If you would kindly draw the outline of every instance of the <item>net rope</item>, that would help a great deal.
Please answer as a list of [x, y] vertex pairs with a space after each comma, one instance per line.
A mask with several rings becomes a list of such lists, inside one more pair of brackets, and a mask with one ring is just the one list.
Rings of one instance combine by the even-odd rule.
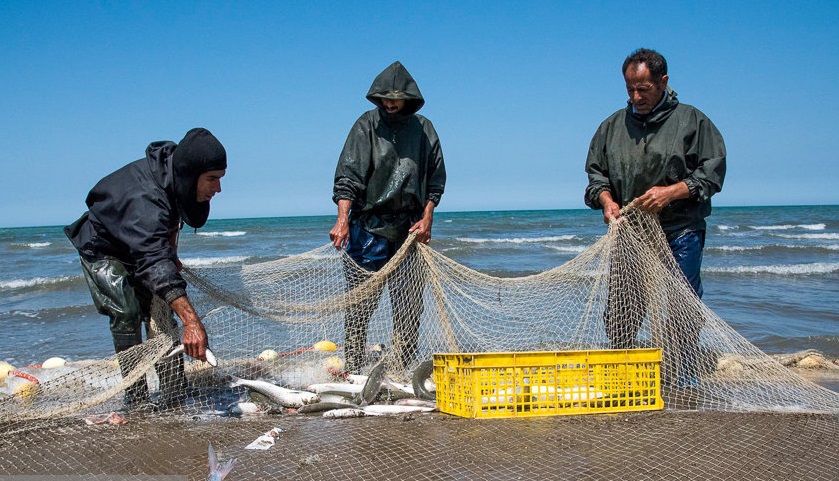
[[[307, 390], [312, 384], [343, 381], [342, 372], [350, 368], [365, 375], [380, 364], [390, 381], [410, 384], [412, 374], [435, 353], [465, 353], [662, 348], [661, 388], [666, 412], [766, 414], [794, 413], [807, 419], [802, 430], [836, 444], [839, 395], [804, 378], [754, 346], [705, 305], [692, 290], [674, 260], [656, 217], [629, 206], [601, 238], [571, 261], [533, 276], [498, 278], [468, 268], [410, 237], [380, 272], [366, 272], [330, 244], [305, 253], [256, 264], [184, 269], [192, 301], [202, 315], [218, 367], [187, 358], [188, 401], [163, 411], [143, 411], [144, 420], [184, 414], [195, 416], [218, 413], [245, 391], [231, 386], [231, 379], [260, 379], [295, 390]], [[3, 449], [24, 459], [45, 428], [73, 431], [68, 420], [120, 409], [124, 389], [145, 378], [156, 400], [161, 389], [161, 367], [181, 334], [171, 326], [171, 311], [157, 299], [153, 309], [149, 340], [117, 356], [72, 363], [55, 371], [32, 368], [36, 382], [8, 375], [0, 401], [0, 434], [7, 443]], [[48, 457], [39, 460], [37, 472], [87, 472]], [[0, 462], [0, 473], [30, 473], [13, 462]], [[838, 451], [830, 449], [821, 462], [836, 464]], [[369, 467], [358, 466], [340, 472], [369, 473]], [[744, 443], [760, 444], [760, 434], [751, 433]], [[147, 468], [134, 466], [130, 471], [148, 472]]]

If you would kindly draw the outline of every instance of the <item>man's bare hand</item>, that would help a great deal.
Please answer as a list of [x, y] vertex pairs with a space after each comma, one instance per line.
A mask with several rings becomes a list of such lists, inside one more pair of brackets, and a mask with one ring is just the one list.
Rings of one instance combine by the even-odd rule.
[[349, 239], [349, 226], [347, 220], [339, 218], [329, 233], [330, 239], [337, 250], [341, 250], [345, 247]]
[[635, 200], [635, 205], [641, 210], [657, 214], [665, 207], [676, 200], [689, 198], [690, 194], [689, 189], [684, 182], [680, 182], [669, 186], [655, 186], [651, 188]]
[[431, 238], [432, 218], [423, 217], [410, 228], [409, 232], [416, 232], [416, 241], [421, 243], [428, 244]]

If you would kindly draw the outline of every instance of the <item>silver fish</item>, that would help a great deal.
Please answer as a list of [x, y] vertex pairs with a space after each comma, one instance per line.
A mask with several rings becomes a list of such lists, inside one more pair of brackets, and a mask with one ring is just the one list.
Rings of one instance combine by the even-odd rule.
[[298, 408], [304, 405], [320, 401], [317, 393], [287, 389], [265, 381], [242, 379], [234, 376], [230, 376], [232, 380], [229, 386], [234, 387], [243, 386], [256, 391], [266, 396], [273, 402], [285, 407]]
[[301, 407], [297, 412], [303, 414], [315, 413], [339, 409], [356, 408], [359, 407], [352, 404], [336, 402], [318, 402]]
[[219, 465], [217, 456], [210, 442], [208, 450], [208, 458], [209, 474], [208, 481], [222, 481], [232, 470], [237, 460], [235, 458], [227, 461], [223, 465]]
[[[205, 356], [209, 364], [214, 367], [217, 367], [218, 363], [217, 359], [213, 353], [208, 347], [205, 351]], [[165, 356], [168, 358], [172, 357], [176, 355], [184, 352], [185, 348], [183, 344], [179, 344], [169, 353]]]
[[436, 402], [422, 399], [414, 398], [406, 398], [394, 401], [394, 405], [407, 406], [424, 407], [429, 408], [436, 409]]
[[411, 413], [422, 413], [435, 411], [437, 409], [433, 407], [414, 406], [392, 405], [373, 404], [373, 405], [364, 406], [363, 409], [366, 414], [379, 415], [393, 415]]
[[365, 410], [358, 408], [343, 408], [341, 409], [335, 409], [324, 412], [323, 415], [324, 418], [350, 418], [363, 417], [369, 415], [376, 415], [374, 414], [368, 414]]
[[364, 387], [362, 384], [340, 383], [319, 383], [310, 385], [306, 388], [310, 391], [318, 393], [326, 392], [335, 394], [340, 393], [347, 397], [351, 397], [361, 393]]

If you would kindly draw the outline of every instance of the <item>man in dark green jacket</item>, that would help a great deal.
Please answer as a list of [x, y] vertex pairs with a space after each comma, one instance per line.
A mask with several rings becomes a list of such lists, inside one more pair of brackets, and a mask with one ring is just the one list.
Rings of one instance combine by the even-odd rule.
[[[585, 192], [585, 203], [593, 209], [602, 209], [605, 223], [620, 216], [620, 208], [634, 201], [641, 210], [657, 213], [675, 259], [696, 294], [701, 298], [703, 291], [700, 274], [706, 227], [705, 219], [711, 212], [710, 197], [721, 190], [726, 170], [726, 152], [722, 136], [712, 122], [698, 109], [679, 102], [676, 94], [668, 85], [667, 65], [665, 59], [654, 50], [638, 49], [625, 59], [622, 69], [629, 98], [627, 107], [616, 112], [601, 124], [591, 142], [585, 168], [590, 180]], [[607, 308], [607, 333], [614, 348], [628, 348], [636, 336], [641, 320], [614, 319], [616, 308]]]
[[[338, 218], [329, 236], [337, 250], [345, 248], [348, 256], [361, 268], [369, 272], [378, 271], [390, 260], [411, 232], [415, 232], [417, 242], [430, 242], [434, 208], [439, 204], [445, 186], [446, 174], [439, 138], [431, 122], [417, 113], [425, 102], [416, 83], [403, 65], [397, 60], [376, 77], [365, 97], [377, 107], [362, 114], [352, 127], [340, 156], [334, 177], [333, 200], [338, 206]], [[417, 345], [422, 302], [422, 287], [414, 283], [408, 284], [405, 269], [398, 269], [387, 281], [392, 306], [394, 327], [393, 347], [403, 367], [408, 367], [413, 361]], [[379, 290], [369, 301], [356, 304], [348, 308], [345, 323], [345, 343], [346, 371], [357, 372], [363, 364], [368, 324], [381, 294]], [[346, 269], [349, 290], [356, 287], [364, 277], [352, 274], [354, 265]]]

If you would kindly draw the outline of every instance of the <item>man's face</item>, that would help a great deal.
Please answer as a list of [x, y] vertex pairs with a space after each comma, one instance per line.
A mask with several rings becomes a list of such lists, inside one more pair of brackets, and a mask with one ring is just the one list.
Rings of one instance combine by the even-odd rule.
[[215, 194], [221, 192], [221, 183], [220, 179], [225, 175], [226, 171], [224, 170], [211, 170], [200, 175], [197, 181], [196, 192], [196, 201], [201, 202], [210, 201]]
[[393, 114], [397, 113], [404, 107], [405, 103], [405, 99], [390, 99], [382, 98], [382, 104], [384, 108], [388, 113]]
[[667, 75], [662, 76], [661, 79], [654, 80], [645, 63], [639, 64], [630, 64], [627, 69], [624, 75], [629, 99], [639, 114], [646, 115], [650, 113], [659, 103], [666, 88], [668, 79]]

